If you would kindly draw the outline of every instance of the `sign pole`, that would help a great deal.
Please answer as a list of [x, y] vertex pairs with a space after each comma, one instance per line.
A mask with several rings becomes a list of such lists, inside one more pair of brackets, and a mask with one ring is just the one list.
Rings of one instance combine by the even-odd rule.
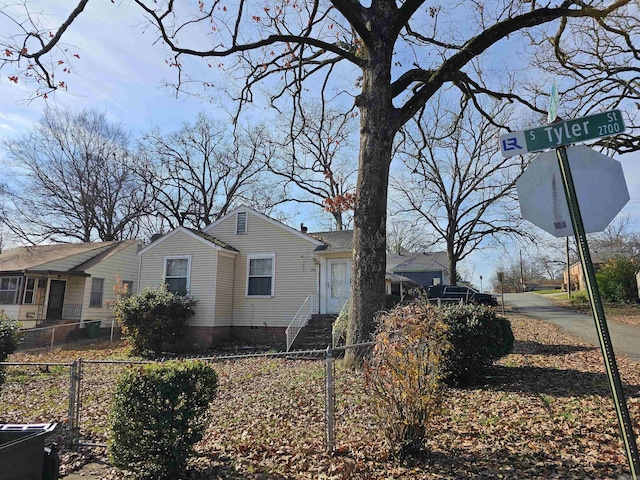
[[585, 276], [587, 288], [609, 383], [620, 428], [632, 479], [637, 480], [640, 469], [640, 460], [632, 425], [618, 369], [599, 291], [589, 250], [584, 226], [578, 203], [565, 146], [556, 149], [561, 174], [574, 233], [577, 241], [580, 259]]

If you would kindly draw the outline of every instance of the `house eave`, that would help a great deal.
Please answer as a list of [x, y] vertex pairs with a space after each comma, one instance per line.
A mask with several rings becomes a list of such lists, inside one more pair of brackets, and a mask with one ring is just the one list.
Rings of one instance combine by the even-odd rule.
[[89, 277], [90, 275], [84, 272], [74, 271], [43, 270], [34, 270], [28, 269], [26, 270], [0, 271], [0, 276], [40, 276], [59, 275], [81, 277]]

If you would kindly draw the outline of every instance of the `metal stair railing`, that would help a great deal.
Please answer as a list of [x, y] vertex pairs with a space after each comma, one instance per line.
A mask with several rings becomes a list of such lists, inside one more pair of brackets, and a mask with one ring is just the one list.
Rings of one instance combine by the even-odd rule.
[[317, 304], [318, 294], [311, 293], [307, 297], [298, 310], [296, 314], [286, 330], [286, 342], [287, 352], [288, 352], [300, 332], [307, 323], [313, 313], [316, 313], [317, 309]]

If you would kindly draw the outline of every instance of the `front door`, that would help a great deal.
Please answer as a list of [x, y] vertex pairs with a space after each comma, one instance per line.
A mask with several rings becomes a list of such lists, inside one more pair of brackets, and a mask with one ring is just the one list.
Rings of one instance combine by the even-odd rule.
[[49, 319], [61, 319], [63, 307], [66, 282], [59, 280], [51, 280], [50, 284], [49, 295], [46, 318]]
[[349, 297], [350, 291], [350, 259], [335, 259], [327, 261], [327, 313], [338, 314]]

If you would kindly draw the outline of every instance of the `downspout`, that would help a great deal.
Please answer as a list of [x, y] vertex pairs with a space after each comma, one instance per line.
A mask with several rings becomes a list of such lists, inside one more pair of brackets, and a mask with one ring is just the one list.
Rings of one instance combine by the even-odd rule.
[[138, 285], [136, 285], [136, 288], [137, 292], [135, 293], [139, 293], [140, 286], [142, 278], [141, 274], [142, 264], [142, 255], [138, 252], [137, 254], [139, 258], [138, 273]]
[[236, 261], [238, 254], [233, 256], [232, 280], [231, 305], [231, 319], [230, 326], [232, 330], [234, 326], [235, 308], [235, 287], [236, 265]]
[[220, 263], [220, 250], [215, 250], [216, 254], [215, 257], [216, 263], [215, 276], [215, 280], [213, 283], [213, 299], [212, 322], [212, 328], [216, 327], [215, 326], [215, 321], [217, 310], [216, 312], [217, 303], [217, 299], [218, 281], [219, 275], [218, 275]]
[[320, 303], [321, 305], [321, 272], [320, 261], [317, 255], [314, 254], [313, 257], [314, 263], [316, 266], [316, 272], [317, 284], [316, 288], [317, 304], [317, 311], [316, 313], [320, 314], [321, 308]]

